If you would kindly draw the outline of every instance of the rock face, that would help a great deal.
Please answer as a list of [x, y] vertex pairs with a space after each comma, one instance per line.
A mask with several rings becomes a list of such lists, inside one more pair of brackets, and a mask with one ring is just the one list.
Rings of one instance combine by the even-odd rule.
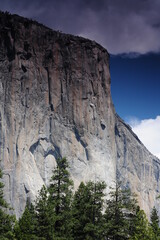
[[0, 154], [1, 166], [4, 172], [5, 192], [6, 199], [11, 203], [18, 218], [24, 209], [27, 198], [33, 200], [43, 184], [48, 184], [58, 157], [66, 156], [69, 162], [71, 175], [74, 181], [76, 188], [81, 181], [96, 180], [104, 180], [108, 186], [114, 185], [116, 178], [123, 181], [124, 186], [128, 185], [137, 193], [141, 206], [149, 213], [150, 209], [157, 203], [156, 197], [159, 193], [159, 174], [160, 164], [159, 160], [149, 153], [131, 130], [115, 113], [111, 98], [110, 88], [109, 56], [106, 50], [95, 42], [82, 38], [64, 34], [50, 30], [42, 25], [15, 15], [11, 15], [0, 13], [0, 20], [0, 136]]
[[160, 175], [159, 177], [160, 171], [160, 160], [151, 154], [140, 141], [136, 135], [132, 131], [130, 127], [124, 123], [120, 117], [116, 115], [115, 134], [116, 138], [117, 154], [117, 178], [122, 182], [124, 186], [129, 186], [132, 191], [136, 193], [141, 207], [144, 209], [148, 217], [149, 217], [151, 210], [155, 205], [158, 211], [159, 209], [159, 201], [157, 198], [160, 194]]

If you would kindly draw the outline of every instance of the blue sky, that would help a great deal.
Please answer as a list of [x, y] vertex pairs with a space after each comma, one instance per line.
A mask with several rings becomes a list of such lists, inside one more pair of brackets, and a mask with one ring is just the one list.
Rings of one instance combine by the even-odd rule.
[[151, 54], [142, 55], [133, 58], [129, 58], [129, 56], [117, 55], [119, 56], [111, 56], [110, 61], [111, 80], [111, 84], [112, 98], [117, 112], [124, 120], [128, 121], [132, 117], [136, 117], [140, 120], [144, 119], [153, 118], [160, 114], [160, 54], [153, 54], [149, 53]]
[[160, 158], [160, 92], [160, 54], [149, 53], [144, 55], [140, 55], [136, 57], [129, 57], [129, 55], [125, 56], [123, 55], [111, 56], [110, 62], [111, 82], [111, 90], [113, 102], [115, 106], [116, 112], [128, 123], [129, 123], [133, 130], [137, 135], [146, 147], [156, 156]]
[[59, 30], [63, 32], [85, 37], [96, 41], [105, 47], [111, 55], [110, 61], [111, 79], [111, 89], [113, 101], [117, 112], [122, 118], [130, 124], [137, 135], [152, 153], [160, 157], [160, 104], [160, 0], [69, 0], [6, 0], [4, 1], [0, 0], [0, 10], [7, 11], [18, 14], [22, 16], [34, 19], [55, 30]]

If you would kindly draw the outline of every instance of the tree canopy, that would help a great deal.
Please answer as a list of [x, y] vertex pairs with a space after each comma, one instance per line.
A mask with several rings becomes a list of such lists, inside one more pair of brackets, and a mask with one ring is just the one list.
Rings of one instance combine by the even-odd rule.
[[[81, 182], [78, 188], [74, 193], [73, 188], [73, 182], [70, 177], [69, 170], [69, 166], [66, 158], [57, 159], [57, 165], [53, 172], [49, 186], [43, 186], [39, 192], [34, 204], [27, 202], [25, 209], [20, 219], [15, 222], [15, 217], [8, 214], [9, 207], [4, 198], [3, 190], [4, 184], [0, 180], [0, 239], [5, 240], [9, 239], [18, 240], [87, 240], [156, 240], [160, 239], [159, 219], [157, 209], [153, 207], [149, 222], [144, 211], [137, 205], [136, 195], [131, 192], [130, 189], [122, 187], [122, 183], [116, 182], [114, 188], [110, 188], [110, 192], [106, 195], [106, 185], [103, 181], [87, 182]], [[2, 172], [0, 169], [0, 179], [2, 179]]]
[[8, 212], [10, 209], [10, 208], [6, 201], [5, 201], [3, 192], [4, 184], [2, 183], [2, 179], [3, 173], [2, 175], [2, 171], [0, 168], [0, 239], [4, 240], [7, 239], [14, 239], [13, 227], [15, 220], [15, 216], [12, 216], [8, 214]]

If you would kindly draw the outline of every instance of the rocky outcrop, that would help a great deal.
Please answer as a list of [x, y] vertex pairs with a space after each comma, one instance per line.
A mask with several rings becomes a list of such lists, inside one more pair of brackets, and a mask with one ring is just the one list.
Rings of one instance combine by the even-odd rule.
[[116, 138], [117, 154], [117, 178], [122, 182], [124, 186], [128, 186], [134, 192], [137, 194], [138, 200], [141, 206], [145, 211], [148, 217], [150, 215], [151, 209], [154, 205], [159, 211], [159, 201], [157, 198], [160, 194], [160, 175], [159, 177], [160, 169], [160, 160], [156, 157], [151, 154], [140, 141], [137, 136], [133, 133], [130, 127], [126, 124], [124, 122], [120, 117], [116, 115], [115, 134]]
[[156, 202], [156, 197], [159, 192], [159, 160], [152, 156], [140, 142], [130, 129], [115, 113], [111, 98], [110, 87], [109, 56], [106, 50], [95, 42], [82, 38], [53, 31], [33, 21], [16, 16], [0, 13], [0, 19], [1, 23], [0, 28], [0, 150], [1, 166], [4, 172], [5, 196], [15, 210], [17, 216], [20, 216], [24, 208], [27, 198], [33, 200], [43, 184], [48, 184], [58, 157], [66, 156], [69, 162], [71, 175], [74, 181], [76, 189], [80, 181], [97, 180], [104, 180], [108, 187], [114, 184], [116, 177], [116, 170], [118, 173], [117, 178], [123, 180], [124, 185], [128, 185], [139, 194], [140, 204], [148, 211]]
[[18, 217], [24, 209], [27, 197], [33, 199], [43, 183], [48, 184], [57, 158], [63, 156], [67, 156], [70, 166], [71, 175], [75, 183], [76, 188], [82, 179], [84, 181], [99, 179], [109, 182], [115, 179], [116, 174], [114, 125], [115, 126], [114, 110], [111, 99], [110, 91], [109, 57], [106, 50], [94, 42], [81, 38], [55, 32], [40, 25], [19, 17], [2, 15], [1, 20], [0, 49], [1, 53], [0, 66], [0, 80], [1, 104], [0, 108], [1, 116], [1, 154], [6, 190], [6, 197], [12, 204]]

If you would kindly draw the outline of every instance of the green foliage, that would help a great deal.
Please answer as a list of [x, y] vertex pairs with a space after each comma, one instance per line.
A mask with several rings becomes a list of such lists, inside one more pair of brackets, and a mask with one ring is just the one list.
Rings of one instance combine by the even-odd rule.
[[132, 225], [132, 220], [135, 213], [136, 207], [136, 202], [135, 195], [132, 195], [130, 190], [128, 189], [121, 189], [121, 187], [120, 183], [116, 183], [115, 189], [111, 188], [111, 190], [109, 194], [109, 199], [105, 202], [107, 203], [107, 207], [105, 212], [106, 228], [106, 236], [110, 239], [118, 240], [123, 239], [129, 239], [131, 229]]
[[134, 240], [153, 240], [154, 238], [154, 234], [147, 219], [145, 212], [138, 207], [137, 207], [136, 211], [136, 215], [134, 221], [134, 225], [135, 227], [132, 237], [129, 239]]
[[153, 207], [151, 214], [151, 225], [154, 224], [160, 225], [159, 224], [159, 222], [158, 213], [155, 207]]
[[103, 204], [104, 200], [103, 199], [104, 195], [105, 183], [103, 182], [96, 182], [98, 183], [89, 182], [85, 185], [82, 181], [78, 189], [75, 193], [73, 203], [73, 217], [74, 223], [73, 227], [74, 239], [80, 240], [87, 239], [103, 239], [103, 214], [102, 216]]
[[[0, 183], [0, 207], [7, 208], [8, 208], [8, 205], [4, 199], [3, 189], [4, 187], [4, 185], [1, 181]], [[0, 170], [0, 178], [1, 180], [3, 175], [1, 169]]]
[[14, 230], [16, 237], [17, 240], [26, 240], [30, 239], [35, 240], [37, 239], [35, 230], [36, 224], [35, 214], [34, 207], [32, 204], [28, 204], [27, 202], [27, 204], [24, 211], [22, 216], [16, 224], [14, 228]]
[[72, 195], [73, 183], [70, 179], [70, 176], [68, 170], [68, 163], [65, 157], [57, 160], [57, 166], [55, 170], [53, 171], [53, 175], [51, 179], [51, 183], [49, 189], [50, 196], [49, 197], [49, 202], [52, 207], [53, 207], [54, 211], [54, 239], [60, 240], [61, 239], [72, 239], [71, 228], [72, 221], [72, 217], [70, 209], [71, 207]]
[[[9, 206], [6, 201], [5, 202], [3, 191], [4, 185], [1, 181], [0, 183], [0, 239], [14, 239], [13, 228], [15, 221], [15, 216], [12, 216], [7, 213], [8, 209], [9, 211]], [[0, 179], [2, 179], [2, 172], [0, 168]]]
[[[57, 159], [57, 166], [53, 173], [50, 186], [48, 188], [43, 186], [38, 195], [34, 205], [28, 203], [21, 218], [15, 224], [15, 218], [7, 213], [8, 205], [4, 199], [3, 192], [4, 185], [0, 181], [0, 239], [3, 240], [59, 240], [126, 240], [160, 240], [159, 220], [156, 208], [154, 207], [151, 213], [151, 222], [149, 223], [145, 214], [137, 205], [136, 196], [128, 189], [122, 189], [120, 183], [116, 183], [114, 190], [113, 187], [107, 197], [106, 204], [106, 210], [104, 214], [104, 191], [106, 187], [104, 182], [89, 182], [85, 184], [82, 182], [73, 197], [72, 189], [73, 185], [68, 170], [68, 164], [66, 158]], [[0, 170], [0, 178], [2, 178], [2, 173]]]
[[48, 200], [49, 196], [49, 194], [47, 189], [44, 185], [41, 190], [40, 189], [39, 194], [36, 200], [35, 205], [36, 224], [36, 234], [39, 238], [49, 240], [53, 239], [53, 223], [54, 213], [52, 208]]
[[154, 206], [151, 213], [151, 217], [150, 220], [151, 218], [151, 223], [150, 223], [152, 230], [154, 234], [154, 238], [152, 239], [156, 240], [160, 239], [160, 235], [159, 220], [158, 213], [155, 207]]

